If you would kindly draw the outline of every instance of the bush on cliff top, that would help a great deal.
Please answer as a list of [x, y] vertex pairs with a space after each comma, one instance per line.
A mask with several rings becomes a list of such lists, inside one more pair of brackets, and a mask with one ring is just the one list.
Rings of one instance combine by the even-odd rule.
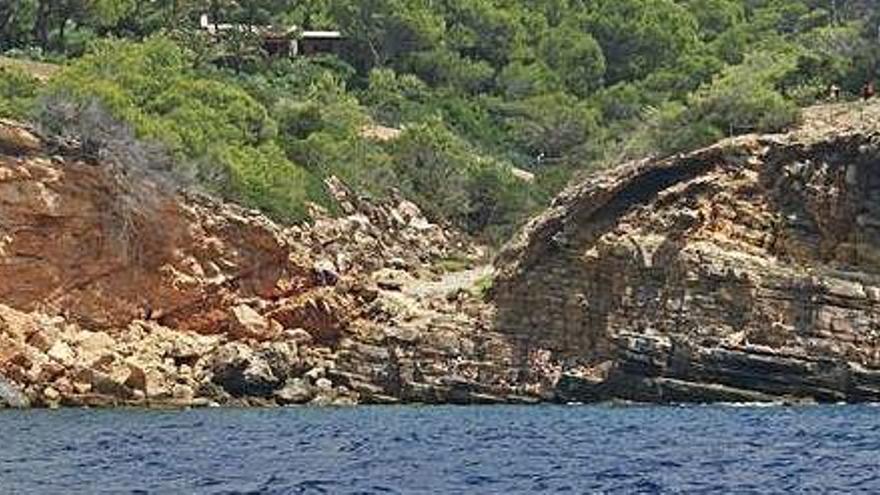
[[32, 106], [37, 93], [38, 87], [36, 79], [17, 68], [0, 67], [0, 117], [18, 119], [22, 119], [26, 117]]
[[[212, 2], [212, 14], [218, 21], [301, 26], [344, 31], [347, 41], [337, 55], [279, 60], [264, 58], [257, 38], [233, 30], [213, 41], [197, 25], [205, 6], [198, 2], [137, 2], [138, 9], [102, 9], [83, 1], [75, 17], [22, 15], [22, 5], [0, 10], [0, 48], [59, 57], [85, 54], [63, 73], [53, 90], [73, 98], [97, 97], [140, 136], [165, 143], [188, 170], [209, 185], [251, 205], [256, 191], [272, 196], [273, 213], [296, 197], [329, 203], [317, 182], [329, 173], [341, 176], [363, 194], [382, 195], [399, 186], [437, 219], [446, 219], [479, 234], [509, 229], [559, 190], [571, 175], [627, 160], [700, 146], [732, 133], [778, 130], [796, 120], [796, 106], [816, 102], [834, 82], [852, 97], [866, 80], [878, 76], [880, 52], [876, 45], [877, 14], [869, 2], [819, 2], [803, 0], [449, 0], [438, 2], [399, 0], [323, 0], [307, 2]], [[305, 174], [304, 184], [255, 170], [233, 185], [230, 170], [245, 171], [249, 164], [281, 159], [277, 149], [284, 151], [281, 169]], [[401, 145], [363, 138], [359, 130], [372, 123], [414, 130]], [[508, 180], [511, 164], [536, 174], [534, 183]], [[127, 38], [138, 42], [103, 41], [88, 43], [102, 37]], [[271, 181], [297, 189], [285, 195]], [[0, 107], [10, 108], [10, 98], [0, 96]], [[769, 72], [756, 63], [770, 59]], [[13, 105], [19, 115], [26, 98]], [[225, 146], [243, 149], [230, 154]], [[258, 189], [254, 181], [270, 181]]]
[[[512, 229], [531, 205], [528, 190], [510, 174], [508, 165], [484, 156], [438, 120], [406, 130], [397, 142], [383, 143], [364, 138], [360, 131], [371, 122], [368, 111], [345, 87], [345, 71], [333, 66], [320, 70], [321, 60], [312, 65], [282, 61], [272, 71], [253, 74], [198, 68], [191, 54], [166, 38], [152, 38], [143, 43], [104, 40], [54, 78], [43, 92], [44, 101], [67, 99], [81, 104], [100, 100], [114, 117], [133, 128], [142, 139], [162, 143], [175, 159], [177, 173], [192, 178], [206, 188], [225, 197], [262, 210], [277, 219], [290, 223], [304, 219], [309, 201], [333, 208], [320, 179], [336, 174], [364, 193], [382, 196], [397, 188], [421, 205], [433, 220], [449, 221], [470, 232], [498, 237]], [[49, 129], [60, 120], [43, 113], [42, 120]]]
[[[277, 127], [264, 106], [240, 88], [201, 76], [195, 71], [186, 52], [168, 39], [154, 38], [142, 43], [107, 41], [96, 44], [92, 51], [63, 70], [42, 93], [45, 99], [68, 99], [75, 102], [100, 101], [114, 117], [132, 126], [140, 138], [162, 142], [175, 158], [178, 173], [194, 176], [203, 186], [228, 198], [262, 209], [279, 220], [298, 221], [305, 218], [306, 200], [325, 201], [310, 174], [287, 159], [275, 143]], [[42, 121], [50, 128], [56, 118], [50, 115]]]

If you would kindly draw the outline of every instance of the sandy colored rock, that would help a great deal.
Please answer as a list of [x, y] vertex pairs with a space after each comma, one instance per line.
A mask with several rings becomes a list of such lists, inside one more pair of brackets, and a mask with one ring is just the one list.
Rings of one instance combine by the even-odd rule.
[[311, 334], [307, 331], [301, 328], [297, 328], [290, 330], [286, 330], [283, 335], [288, 339], [300, 345], [304, 345], [311, 344], [314, 340]]
[[248, 305], [240, 305], [231, 309], [230, 328], [229, 332], [232, 337], [243, 339], [249, 339], [265, 340], [272, 337], [271, 332], [277, 329], [270, 324], [270, 321]]
[[[785, 135], [738, 137], [692, 153], [635, 162], [592, 175], [559, 195], [548, 210], [529, 223], [499, 257], [493, 290], [498, 330], [519, 340], [528, 351], [546, 349], [545, 367], [559, 369], [561, 399], [582, 401], [621, 398], [651, 402], [769, 400], [793, 396], [825, 401], [859, 401], [880, 398], [880, 342], [876, 338], [880, 306], [872, 296], [880, 285], [880, 209], [880, 174], [876, 127], [863, 127], [869, 120], [841, 116], [837, 127], [814, 124], [808, 111], [807, 126]], [[577, 369], [612, 362], [612, 370], [599, 380], [581, 379]], [[877, 115], [877, 106], [859, 109]]]
[[57, 390], [52, 387], [48, 387], [43, 391], [43, 395], [46, 400], [50, 402], [56, 402], [61, 399], [61, 395], [58, 390]]
[[267, 313], [268, 317], [277, 322], [284, 328], [303, 328], [316, 342], [327, 344], [337, 341], [345, 329], [352, 312], [348, 302], [331, 289], [315, 290], [304, 296], [279, 302], [276, 308]]
[[172, 390], [172, 398], [185, 401], [192, 401], [194, 397], [194, 392], [190, 386], [182, 384], [175, 384]]
[[307, 381], [300, 379], [291, 379], [286, 382], [283, 387], [276, 391], [274, 395], [282, 405], [291, 404], [303, 404], [307, 403], [313, 399], [315, 395], [313, 388], [309, 385]]
[[69, 345], [66, 342], [58, 340], [45, 354], [50, 358], [55, 360], [64, 365], [72, 365], [76, 359], [76, 355]]
[[38, 152], [41, 148], [42, 144], [40, 140], [32, 132], [13, 122], [0, 119], [0, 152], [16, 155], [34, 153]]
[[96, 361], [105, 356], [112, 355], [117, 347], [117, 341], [104, 331], [96, 332], [82, 331], [75, 337], [76, 341], [76, 350], [80, 359], [89, 362]]

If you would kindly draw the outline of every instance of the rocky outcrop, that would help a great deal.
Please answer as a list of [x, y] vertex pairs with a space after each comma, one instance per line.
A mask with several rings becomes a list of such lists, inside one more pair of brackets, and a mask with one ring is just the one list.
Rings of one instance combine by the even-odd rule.
[[873, 126], [806, 127], [785, 135], [740, 137], [685, 155], [630, 164], [595, 175], [563, 192], [545, 213], [530, 223], [499, 257], [494, 293], [500, 331], [516, 337], [527, 349], [544, 349], [560, 375], [557, 394], [561, 400], [591, 401], [618, 398], [645, 401], [755, 401], [792, 397], [823, 401], [880, 401], [880, 195], [880, 136]]
[[254, 297], [273, 299], [303, 292], [314, 284], [310, 267], [290, 250], [281, 229], [252, 212], [195, 195], [181, 197], [166, 184], [166, 180], [115, 164], [96, 164], [72, 156], [48, 154], [48, 148], [35, 151], [33, 143], [40, 140], [23, 128], [0, 123], [4, 133], [18, 136], [18, 140], [30, 143], [23, 154], [0, 153], [0, 301], [18, 309], [60, 314], [90, 327], [123, 326], [135, 319], [156, 319], [168, 325], [211, 333], [227, 316], [226, 308], [236, 299]]
[[[77, 141], [49, 142], [19, 123], [0, 122], [0, 406], [170, 406], [385, 403], [403, 401], [438, 402], [484, 402], [521, 401], [536, 388], [521, 388], [509, 341], [488, 331], [488, 308], [467, 294], [471, 277], [433, 286], [432, 262], [453, 254], [477, 260], [481, 254], [462, 237], [427, 220], [415, 205], [399, 197], [379, 202], [358, 196], [336, 179], [326, 183], [342, 214], [333, 218], [315, 205], [308, 224], [283, 228], [252, 211], [179, 189], [164, 175], [102, 158], [101, 150], [85, 152]], [[464, 300], [473, 306], [470, 314], [461, 314]]]
[[[493, 269], [479, 265], [484, 253], [448, 228], [429, 222], [415, 205], [399, 197], [379, 202], [357, 195], [335, 178], [326, 183], [340, 214], [334, 217], [315, 205], [310, 223], [284, 228], [254, 212], [176, 188], [166, 177], [83, 153], [76, 142], [48, 143], [27, 127], [0, 121], [0, 407], [67, 406], [350, 405], [360, 403], [531, 403], [545, 401], [857, 401], [880, 400], [880, 140], [878, 121], [866, 118], [859, 127], [809, 121], [804, 128], [785, 135], [740, 137], [689, 154], [628, 164], [596, 174], [564, 192], [501, 252]], [[438, 260], [453, 255], [469, 267], [445, 274]], [[481, 294], [489, 286], [490, 304]]]

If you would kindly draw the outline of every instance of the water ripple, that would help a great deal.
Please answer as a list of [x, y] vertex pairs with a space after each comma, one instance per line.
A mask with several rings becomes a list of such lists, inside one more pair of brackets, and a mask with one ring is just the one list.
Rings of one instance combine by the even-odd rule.
[[0, 494], [127, 493], [263, 494], [558, 493], [877, 493], [880, 489], [876, 455], [880, 448], [880, 429], [874, 407], [846, 406], [792, 408], [547, 406], [543, 407], [478, 407], [314, 409], [165, 411], [0, 411], [3, 446], [0, 450]]

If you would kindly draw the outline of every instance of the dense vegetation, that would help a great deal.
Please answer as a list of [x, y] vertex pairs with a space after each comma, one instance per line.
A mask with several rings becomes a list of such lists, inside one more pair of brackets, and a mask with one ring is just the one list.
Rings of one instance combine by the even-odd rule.
[[[702, 145], [732, 133], [782, 130], [798, 118], [797, 108], [822, 99], [833, 82], [851, 96], [878, 72], [880, 13], [872, 0], [252, 0], [15, 0], [0, 5], [0, 49], [10, 56], [62, 62], [65, 68], [44, 87], [19, 70], [0, 71], [0, 115], [35, 118], [48, 128], [75, 121], [78, 133], [89, 133], [81, 115], [98, 103], [111, 117], [146, 141], [160, 143], [173, 160], [175, 171], [216, 192], [264, 210], [284, 221], [304, 219], [307, 200], [332, 208], [320, 178], [338, 174], [364, 194], [385, 195], [394, 187], [420, 204], [433, 216], [497, 240], [558, 190], [575, 173], [640, 156], [669, 153]], [[233, 30], [215, 40], [198, 30], [199, 14], [250, 25], [292, 25], [343, 30], [348, 40], [341, 55], [290, 59], [266, 58], [255, 35]], [[384, 142], [366, 135], [362, 129], [375, 123], [404, 130], [398, 138]], [[515, 167], [535, 173], [536, 182], [525, 181]], [[72, 112], [77, 118], [59, 119], [58, 112]]]

